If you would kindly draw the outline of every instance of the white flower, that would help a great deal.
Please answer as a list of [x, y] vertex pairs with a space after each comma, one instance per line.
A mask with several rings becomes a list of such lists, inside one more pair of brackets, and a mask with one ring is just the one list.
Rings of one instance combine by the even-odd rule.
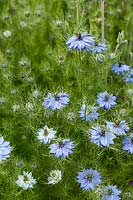
[[12, 108], [14, 112], [18, 112], [20, 108], [20, 105], [16, 105], [16, 104], [12, 106]]
[[32, 173], [30, 172], [31, 173], [23, 171], [23, 175], [19, 175], [18, 178], [18, 180], [16, 182], [17, 185], [25, 190], [29, 189], [27, 188], [32, 188], [33, 186], [36, 182], [36, 180], [32, 177]]
[[0, 97], [0, 103], [3, 104], [1, 103], [6, 103], [7, 101], [8, 100], [4, 97]]
[[71, 121], [75, 119], [76, 118], [75, 113], [71, 112], [69, 112], [67, 116], [67, 119]]
[[9, 30], [5, 30], [3, 33], [4, 37], [8, 38], [11, 37], [11, 33], [12, 34]]
[[31, 65], [31, 61], [26, 57], [22, 57], [19, 62], [18, 62], [20, 66], [30, 66]]
[[28, 109], [26, 110], [30, 112], [31, 111], [35, 108], [34, 107], [32, 103], [28, 102], [27, 104], [26, 102], [25, 108]]
[[39, 98], [40, 96], [40, 92], [38, 90], [34, 90], [32, 94], [33, 97], [35, 98]]
[[59, 182], [61, 180], [62, 176], [61, 171], [59, 170], [51, 170], [50, 175], [48, 178], [48, 184], [55, 184]]
[[54, 128], [48, 128], [47, 124], [46, 126], [45, 124], [44, 128], [39, 129], [38, 132], [38, 137], [37, 135], [38, 140], [41, 140], [39, 141], [45, 144], [52, 142], [50, 141], [56, 138], [56, 134], [55, 136], [56, 133], [57, 132], [52, 129]]
[[27, 22], [23, 21], [20, 21], [20, 26], [23, 28], [27, 27]]

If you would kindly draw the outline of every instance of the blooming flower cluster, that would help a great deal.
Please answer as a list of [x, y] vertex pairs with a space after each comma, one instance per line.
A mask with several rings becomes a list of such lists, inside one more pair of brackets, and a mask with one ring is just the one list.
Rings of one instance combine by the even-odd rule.
[[122, 199], [118, 196], [121, 194], [121, 191], [116, 188], [118, 187], [111, 185], [107, 185], [109, 186], [104, 186], [103, 189], [103, 200], [119, 200]]
[[32, 173], [30, 172], [31, 173], [23, 171], [23, 175], [19, 175], [17, 180], [16, 183], [18, 186], [25, 190], [26, 190], [33, 187], [34, 184], [36, 184], [36, 180], [32, 177]]
[[81, 119], [87, 121], [91, 121], [95, 120], [99, 117], [99, 113], [97, 112], [98, 108], [97, 106], [89, 105], [85, 105], [84, 103], [81, 107], [80, 112], [79, 110], [80, 117]]
[[116, 99], [116, 96], [112, 95], [114, 94], [109, 94], [106, 90], [105, 92], [101, 93], [100, 92], [97, 96], [97, 103], [99, 106], [100, 107], [105, 109], [108, 110], [112, 107], [116, 105], [116, 101], [115, 103]]
[[64, 158], [69, 156], [69, 155], [73, 153], [73, 151], [72, 151], [75, 145], [74, 144], [71, 140], [70, 142], [70, 139], [64, 139], [60, 142], [58, 142], [50, 145], [50, 153], [54, 154], [55, 156], [55, 157], [59, 158], [60, 157]]
[[59, 93], [55, 96], [51, 93], [49, 93], [47, 97], [44, 99], [43, 106], [46, 108], [48, 108], [52, 110], [56, 110], [61, 109], [61, 108], [66, 106], [69, 102], [69, 95], [66, 93]]
[[123, 150], [127, 151], [129, 153], [133, 153], [133, 133], [131, 133], [130, 136], [126, 136], [123, 141]]
[[89, 48], [93, 45], [94, 45], [94, 38], [90, 36], [89, 36], [87, 32], [84, 32], [84, 33], [77, 35], [75, 35], [68, 39], [67, 43], [66, 41], [66, 45], [67, 45], [69, 49], [80, 50], [85, 50]]
[[52, 129], [54, 128], [48, 128], [48, 127], [46, 124], [44, 127], [38, 130], [38, 137], [37, 135], [38, 140], [41, 140], [39, 141], [45, 144], [52, 142], [50, 141], [56, 138], [56, 134], [55, 136], [56, 133], [57, 132]]
[[80, 187], [84, 190], [88, 190], [92, 189], [92, 190], [96, 188], [96, 186], [98, 186], [102, 181], [101, 182], [101, 177], [100, 173], [96, 170], [93, 170], [91, 167], [90, 169], [86, 169], [82, 172], [79, 172], [77, 177], [77, 181], [80, 185]]
[[[109, 147], [111, 145], [109, 144], [114, 144], [114, 139], [118, 136], [125, 135], [128, 131], [129, 133], [130, 129], [127, 124], [125, 120], [123, 120], [118, 123], [106, 121], [106, 126], [104, 125], [101, 126], [97, 124], [95, 127], [93, 127], [87, 131], [90, 133], [90, 137], [91, 141], [97, 144], [97, 145], [102, 147], [103, 146]], [[128, 143], [131, 143], [133, 143], [131, 141], [129, 142], [130, 139], [126, 137], [123, 143], [123, 144], [127, 146], [125, 148], [129, 147]], [[122, 150], [127, 150], [131, 151], [130, 147], [129, 149], [124, 149]], [[131, 148], [132, 146], [132, 144], [131, 144]]]
[[10, 153], [12, 149], [9, 142], [3, 140], [5, 139], [2, 137], [0, 137], [0, 161], [5, 160], [10, 157]]
[[91, 141], [95, 143], [99, 146], [105, 146], [109, 147], [110, 144], [114, 144], [114, 143], [113, 139], [117, 137], [114, 135], [115, 134], [111, 132], [106, 129], [106, 127], [102, 128], [98, 125], [94, 126], [96, 127], [91, 127], [93, 128], [88, 130], [88, 131], [91, 135], [90, 137]]
[[50, 172], [50, 176], [48, 178], [48, 184], [53, 184], [51, 185], [56, 184], [61, 181], [62, 177], [62, 174], [60, 170], [51, 170]]
[[118, 63], [114, 63], [112, 66], [112, 72], [113, 70], [116, 74], [121, 75], [123, 75], [123, 80], [128, 83], [133, 83], [133, 69], [129, 66], [125, 64]]

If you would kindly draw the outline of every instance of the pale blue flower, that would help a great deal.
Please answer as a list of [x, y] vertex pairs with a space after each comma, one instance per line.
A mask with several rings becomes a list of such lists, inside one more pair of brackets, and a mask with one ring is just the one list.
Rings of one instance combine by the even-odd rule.
[[90, 137], [92, 142], [96, 143], [98, 146], [105, 146], [109, 147], [110, 144], [114, 144], [114, 143], [113, 139], [117, 137], [111, 132], [105, 129], [107, 128], [105, 126], [103, 129], [98, 125], [94, 126], [96, 127], [91, 127], [93, 128], [88, 130], [88, 131], [91, 135]]
[[112, 107], [116, 105], [115, 99], [116, 101], [116, 96], [113, 96], [113, 94], [110, 94], [106, 91], [102, 93], [98, 93], [97, 98], [97, 103], [99, 106], [100, 107], [105, 109], [108, 110]]
[[98, 186], [102, 181], [101, 182], [101, 177], [100, 173], [96, 170], [93, 170], [91, 167], [90, 169], [86, 169], [82, 172], [78, 172], [77, 181], [80, 185], [80, 187], [84, 190], [88, 190], [92, 189], [92, 190], [96, 188], [96, 186]]
[[122, 120], [124, 121], [119, 121], [121, 122], [117, 123], [106, 121], [107, 126], [107, 130], [108, 128], [112, 133], [117, 135], [118, 136], [127, 134], [125, 133], [128, 132], [130, 129], [127, 124], [125, 120]]
[[46, 108], [50, 108], [48, 109], [54, 110], [61, 109], [61, 108], [66, 106], [69, 102], [69, 95], [66, 93], [59, 93], [55, 96], [51, 93], [47, 94], [49, 95], [44, 99], [43, 106]]
[[99, 44], [94, 44], [96, 45], [91, 47], [93, 48], [90, 48], [90, 51], [94, 53], [101, 53], [107, 50], [107, 45], [103, 43], [97, 43]]
[[70, 139], [64, 139], [63, 141], [55, 143], [50, 145], [50, 153], [53, 153], [57, 158], [60, 157], [64, 158], [70, 156], [68, 155], [73, 153], [73, 149], [75, 145], [74, 144], [71, 140], [70, 142]]
[[5, 139], [2, 137], [0, 137], [0, 161], [5, 160], [10, 157], [10, 153], [12, 148], [11, 147], [9, 142], [3, 140]]
[[123, 141], [122, 144], [123, 144], [123, 148], [122, 149], [126, 151], [129, 151], [127, 152], [132, 154], [133, 152], [133, 133], [131, 133], [130, 136], [126, 136]]
[[122, 199], [118, 196], [121, 194], [121, 191], [116, 188], [118, 187], [111, 185], [107, 185], [109, 186], [104, 186], [103, 189], [103, 200], [119, 200]]
[[131, 70], [126, 74], [125, 73], [124, 80], [125, 82], [129, 83], [133, 83], [133, 69]]
[[80, 116], [81, 119], [87, 121], [91, 121], [95, 120], [99, 117], [99, 113], [97, 112], [98, 108], [97, 106], [92, 105], [88, 105], [82, 104], [81, 108], [79, 112]]
[[130, 70], [130, 66], [126, 65], [127, 64], [116, 63], [112, 65], [112, 72], [113, 70], [116, 74], [120, 75], [118, 74], [124, 74], [122, 73], [126, 72]]
[[72, 36], [71, 39], [70, 37], [66, 43], [66, 45], [67, 45], [69, 49], [74, 49], [74, 50], [76, 49], [81, 50], [85, 50], [93, 45], [94, 45], [94, 38], [90, 36], [89, 36], [87, 32], [83, 32], [82, 34]]

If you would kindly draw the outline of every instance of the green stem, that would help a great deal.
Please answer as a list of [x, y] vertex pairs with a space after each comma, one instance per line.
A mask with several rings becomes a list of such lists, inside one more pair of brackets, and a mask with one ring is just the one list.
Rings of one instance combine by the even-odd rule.
[[104, 23], [104, 0], [101, 0], [101, 33], [102, 31], [101, 35], [101, 39], [102, 43], [105, 43], [105, 36]]

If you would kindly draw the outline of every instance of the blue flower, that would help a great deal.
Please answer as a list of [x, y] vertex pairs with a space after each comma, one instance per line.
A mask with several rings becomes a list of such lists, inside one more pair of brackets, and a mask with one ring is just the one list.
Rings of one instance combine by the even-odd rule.
[[131, 133], [130, 136], [126, 136], [123, 141], [122, 144], [123, 142], [123, 148], [122, 149], [126, 151], [128, 151], [128, 153], [133, 153], [133, 133]]
[[126, 72], [130, 70], [130, 66], [126, 65], [127, 64], [116, 63], [112, 65], [112, 72], [113, 70], [116, 74], [120, 75], [118, 74], [124, 74], [122, 73]]
[[66, 106], [69, 102], [69, 95], [66, 93], [60, 93], [55, 96], [51, 93], [49, 93], [47, 97], [44, 99], [43, 106], [52, 110], [61, 109], [61, 108]]
[[4, 141], [4, 138], [2, 137], [0, 137], [0, 161], [5, 160], [9, 157], [11, 157], [9, 155], [11, 151], [11, 147], [9, 143], [10, 142]]
[[80, 112], [79, 110], [80, 117], [82, 120], [91, 121], [95, 120], [99, 117], [99, 113], [97, 112], [98, 108], [99, 107], [91, 105], [87, 106], [86, 106], [84, 103], [81, 107]]
[[118, 136], [127, 134], [125, 133], [128, 132], [130, 129], [126, 123], [126, 121], [122, 120], [124, 121], [122, 121], [119, 123], [117, 123], [106, 121], [107, 127], [107, 129], [110, 129], [108, 130], [114, 133], [112, 134], [116, 134]]
[[105, 109], [108, 110], [115, 105], [116, 105], [115, 99], [116, 101], [116, 96], [113, 96], [113, 94], [108, 94], [108, 92], [106, 91], [102, 93], [99, 93], [97, 96], [98, 100], [97, 98], [97, 103], [99, 106], [100, 107]]
[[96, 170], [93, 170], [91, 167], [90, 169], [86, 169], [82, 172], [78, 172], [77, 181], [79, 184], [80, 182], [80, 187], [84, 190], [88, 190], [92, 189], [92, 190], [96, 188], [96, 186], [98, 186], [102, 181], [101, 182], [101, 177], [100, 173]]
[[73, 153], [72, 149], [73, 149], [75, 145], [74, 144], [71, 140], [70, 142], [70, 139], [65, 139], [61, 142], [58, 142], [50, 145], [50, 153], [56, 154], [55, 155], [57, 158], [60, 157], [64, 158], [69, 156], [68, 155]]
[[85, 50], [91, 46], [94, 45], [94, 41], [93, 37], [89, 36], [87, 32], [84, 32], [84, 33], [77, 35], [75, 35], [68, 39], [67, 43], [66, 41], [66, 45], [67, 45], [69, 49], [74, 49], [74, 50], [76, 49], [81, 50]]
[[133, 69], [129, 71], [124, 77], [124, 81], [128, 83], [133, 83]]
[[118, 196], [121, 194], [121, 191], [116, 188], [118, 187], [111, 185], [107, 185], [109, 186], [104, 186], [103, 189], [103, 200], [119, 200], [122, 199]]
[[101, 53], [107, 50], [107, 45], [103, 43], [97, 43], [99, 44], [94, 44], [96, 45], [91, 47], [93, 48], [90, 48], [90, 51], [94, 53]]
[[117, 137], [112, 133], [113, 132], [107, 131], [105, 127], [102, 129], [101, 128], [99, 125], [96, 125], [96, 127], [91, 127], [93, 128], [88, 130], [88, 131], [91, 135], [91, 137], [90, 137], [92, 142], [96, 143], [98, 146], [105, 146], [109, 147], [110, 144], [114, 144], [114, 143], [113, 139]]

